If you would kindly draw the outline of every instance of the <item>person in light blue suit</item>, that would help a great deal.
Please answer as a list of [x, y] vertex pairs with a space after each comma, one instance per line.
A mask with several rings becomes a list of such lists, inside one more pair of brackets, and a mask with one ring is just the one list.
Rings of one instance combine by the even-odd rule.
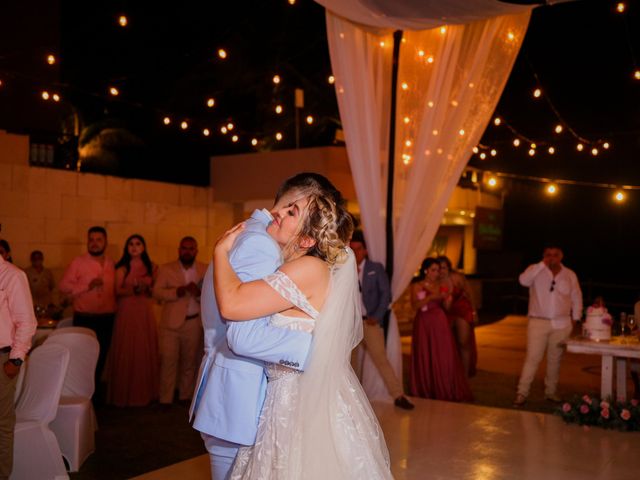
[[[264, 370], [264, 363], [277, 363], [303, 370], [311, 342], [312, 334], [270, 326], [268, 317], [246, 322], [227, 322], [220, 316], [213, 289], [213, 266], [211, 262], [204, 278], [201, 300], [202, 318], [205, 335], [204, 344], [205, 352], [200, 369], [190, 412], [194, 428], [200, 432], [210, 456], [212, 480], [227, 479], [239, 446], [254, 444], [259, 416], [265, 396], [267, 380]], [[281, 246], [265, 231], [274, 217], [265, 209], [254, 211], [234, 245], [229, 255], [230, 263], [243, 282], [260, 279], [276, 271], [282, 263]], [[288, 207], [313, 190], [338, 192], [324, 176], [312, 173], [301, 173], [285, 181], [278, 191], [272, 212], [285, 214]]]

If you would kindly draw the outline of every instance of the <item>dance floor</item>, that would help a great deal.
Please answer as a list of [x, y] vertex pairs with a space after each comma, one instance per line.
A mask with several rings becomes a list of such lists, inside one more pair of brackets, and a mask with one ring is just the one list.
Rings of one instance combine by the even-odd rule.
[[[534, 479], [553, 480], [635, 480], [639, 478], [640, 466], [640, 433], [624, 433], [564, 424], [560, 418], [546, 414], [419, 399], [415, 399], [416, 409], [411, 412], [401, 411], [389, 404], [376, 403], [374, 407], [384, 430], [392, 461], [392, 473], [397, 480], [439, 479], [508, 480]], [[192, 480], [209, 479], [208, 458], [204, 455], [137, 477], [138, 480], [162, 480], [185, 478]]]

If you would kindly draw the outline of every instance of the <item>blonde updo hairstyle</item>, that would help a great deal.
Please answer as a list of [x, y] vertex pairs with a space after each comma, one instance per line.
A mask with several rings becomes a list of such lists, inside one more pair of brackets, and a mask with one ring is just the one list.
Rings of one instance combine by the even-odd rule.
[[[304, 209], [301, 222], [297, 232], [283, 250], [285, 258], [294, 256], [297, 252], [319, 258], [331, 265], [345, 260], [346, 254], [345, 248], [348, 244], [354, 229], [353, 218], [346, 208], [342, 197], [334, 198], [324, 192], [313, 191], [308, 197], [309, 201]], [[314, 240], [314, 244], [303, 253], [301, 252], [300, 243], [306, 238]]]

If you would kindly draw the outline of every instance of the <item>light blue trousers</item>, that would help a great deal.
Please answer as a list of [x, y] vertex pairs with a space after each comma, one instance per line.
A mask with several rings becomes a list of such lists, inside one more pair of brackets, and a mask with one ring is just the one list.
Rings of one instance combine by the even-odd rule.
[[201, 432], [205, 447], [209, 454], [210, 461], [211, 475], [212, 480], [228, 480], [238, 450], [241, 445], [224, 440]]

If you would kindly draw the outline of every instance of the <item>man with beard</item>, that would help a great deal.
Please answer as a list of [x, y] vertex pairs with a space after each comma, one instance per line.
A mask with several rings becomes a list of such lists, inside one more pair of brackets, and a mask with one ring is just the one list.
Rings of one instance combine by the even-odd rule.
[[94, 397], [99, 401], [103, 400], [103, 390], [100, 381], [111, 339], [116, 307], [115, 290], [115, 268], [113, 260], [105, 255], [107, 244], [107, 232], [103, 227], [93, 226], [88, 230], [87, 253], [77, 257], [73, 260], [65, 272], [59, 284], [59, 291], [72, 299], [74, 312], [73, 325], [89, 328], [95, 331], [100, 346], [100, 350], [96, 370], [96, 393]]
[[183, 237], [178, 248], [179, 260], [160, 266], [153, 290], [154, 297], [164, 303], [159, 327], [160, 379], [159, 403], [172, 404], [176, 387], [176, 379], [178, 382], [178, 398], [180, 403], [188, 404], [193, 394], [198, 365], [203, 349], [203, 330], [200, 318], [200, 298], [202, 281], [207, 265], [196, 261], [198, 250], [197, 241], [192, 237]]

